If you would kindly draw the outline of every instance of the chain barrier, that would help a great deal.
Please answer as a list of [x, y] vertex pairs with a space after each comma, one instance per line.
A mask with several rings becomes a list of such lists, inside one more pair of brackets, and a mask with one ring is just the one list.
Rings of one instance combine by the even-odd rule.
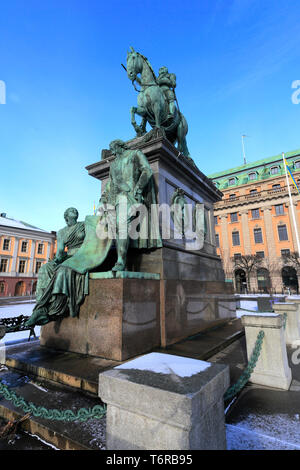
[[234, 397], [246, 384], [249, 380], [252, 373], [257, 363], [261, 350], [263, 340], [265, 333], [261, 330], [258, 334], [254, 348], [250, 359], [246, 368], [235, 384], [228, 388], [224, 395], [224, 400], [228, 400]]
[[[80, 408], [76, 413], [71, 410], [66, 410], [48, 409], [43, 406], [37, 406], [30, 402], [27, 402], [24, 398], [19, 396], [0, 380], [0, 394], [3, 395], [5, 399], [10, 401], [18, 408], [22, 408], [24, 412], [32, 414], [36, 417], [38, 417], [51, 420], [71, 422], [76, 421], [84, 422], [90, 419], [102, 419], [106, 414], [106, 406], [97, 405], [92, 408]], [[246, 368], [235, 384], [228, 388], [224, 395], [224, 400], [228, 400], [234, 397], [246, 384], [249, 380], [252, 373], [257, 363], [261, 350], [264, 336], [265, 336], [264, 332], [261, 330], [258, 334], [254, 348], [250, 359]], [[283, 325], [284, 329], [286, 328], [287, 314], [285, 312], [283, 316], [284, 321]]]
[[29, 413], [36, 417], [38, 417], [51, 420], [71, 422], [76, 421], [84, 422], [90, 419], [100, 419], [104, 417], [106, 413], [106, 407], [99, 405], [97, 405], [92, 408], [80, 408], [76, 413], [71, 410], [66, 410], [48, 409], [43, 406], [37, 406], [30, 402], [27, 402], [24, 398], [19, 396], [0, 380], [0, 394], [4, 396], [5, 399], [10, 401], [18, 408], [22, 408], [25, 413]]

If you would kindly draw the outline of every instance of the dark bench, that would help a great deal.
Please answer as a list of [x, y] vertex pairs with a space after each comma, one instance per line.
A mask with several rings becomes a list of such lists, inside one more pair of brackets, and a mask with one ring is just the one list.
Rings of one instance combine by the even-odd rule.
[[30, 341], [31, 336], [35, 336], [33, 337], [36, 338], [36, 333], [35, 335], [34, 327], [29, 327], [25, 325], [25, 324], [30, 317], [31, 316], [27, 316], [21, 315], [17, 317], [5, 318], [1, 318], [0, 321], [0, 328], [1, 326], [5, 327], [6, 333], [10, 333], [20, 331], [24, 331], [29, 330], [29, 334], [28, 341]]

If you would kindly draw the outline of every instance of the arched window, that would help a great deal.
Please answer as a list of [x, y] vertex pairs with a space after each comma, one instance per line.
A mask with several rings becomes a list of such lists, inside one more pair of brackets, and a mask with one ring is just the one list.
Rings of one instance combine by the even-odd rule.
[[237, 269], [234, 274], [235, 276], [235, 282], [236, 292], [239, 293], [246, 293], [247, 291], [247, 280], [245, 271], [242, 269]]
[[250, 172], [248, 176], [250, 181], [256, 180], [257, 178], [257, 172]]
[[278, 166], [274, 166], [270, 168], [270, 173], [271, 175], [275, 175], [279, 173], [279, 168]]
[[294, 168], [296, 169], [300, 169], [300, 160], [296, 161], [294, 163]]
[[25, 295], [25, 292], [26, 286], [24, 281], [18, 281], [15, 286], [15, 291], [14, 295], [16, 296], [20, 296]]
[[5, 295], [6, 293], [6, 282], [4, 281], [0, 281], [0, 295]]
[[266, 268], [260, 268], [258, 269], [257, 270], [257, 276], [258, 290], [261, 291], [266, 292], [266, 293], [270, 291], [271, 284], [269, 272]]
[[297, 273], [295, 268], [291, 266], [284, 266], [282, 269], [282, 278], [283, 286], [286, 288], [290, 289], [293, 293], [298, 293], [298, 288], [299, 288], [298, 284], [298, 280]]

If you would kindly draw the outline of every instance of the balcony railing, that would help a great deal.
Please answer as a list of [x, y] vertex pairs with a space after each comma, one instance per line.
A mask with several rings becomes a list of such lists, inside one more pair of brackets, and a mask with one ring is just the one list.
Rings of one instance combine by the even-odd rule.
[[[257, 200], [261, 200], [270, 199], [274, 197], [280, 196], [284, 196], [288, 194], [288, 190], [286, 186], [276, 189], [270, 189], [254, 192], [256, 193], [245, 194], [238, 196], [223, 199], [215, 204], [215, 208], [219, 208], [229, 206], [234, 206], [239, 205], [244, 203], [248, 203]], [[298, 193], [295, 188], [291, 188], [291, 193], [296, 196]]]

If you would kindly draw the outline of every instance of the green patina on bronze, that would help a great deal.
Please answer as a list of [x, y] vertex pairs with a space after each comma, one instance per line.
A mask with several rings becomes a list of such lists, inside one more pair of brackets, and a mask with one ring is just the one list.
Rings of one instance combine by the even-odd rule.
[[[130, 150], [123, 141], [118, 139], [110, 142], [110, 149], [115, 158], [111, 164], [110, 169], [109, 179], [104, 191], [100, 199], [98, 209], [98, 213], [107, 213], [109, 216], [109, 206], [115, 208], [117, 233], [116, 234], [117, 262], [112, 271], [122, 271], [125, 269], [126, 259], [129, 243], [132, 247], [142, 249], [150, 249], [163, 246], [159, 231], [158, 224], [158, 220], [153, 220], [152, 216], [151, 207], [156, 204], [156, 194], [152, 171], [147, 159], [141, 150]], [[140, 235], [136, 240], [130, 238], [129, 226], [137, 217], [140, 205], [146, 209], [146, 213], [142, 214], [139, 213]], [[120, 217], [126, 218], [122, 223]], [[125, 233], [121, 233], [123, 227]]]
[[[171, 197], [171, 216], [174, 223], [174, 227], [182, 238], [188, 237], [193, 232], [199, 244], [199, 249], [203, 246], [204, 240], [208, 233], [207, 221], [205, 214], [204, 204], [197, 203], [193, 205], [192, 213], [190, 214], [188, 208], [188, 203], [185, 196], [184, 190], [181, 188], [176, 188]], [[192, 220], [190, 222], [190, 215]]]
[[[110, 166], [109, 180], [99, 202], [96, 215], [86, 217], [84, 222], [77, 222], [78, 211], [70, 207], [65, 213], [66, 226], [57, 233], [57, 256], [41, 268], [38, 278], [37, 293], [37, 303], [26, 326], [42, 325], [67, 315], [78, 317], [80, 306], [88, 292], [89, 272], [96, 269], [101, 272], [101, 266], [106, 259], [115, 240], [117, 261], [111, 272], [114, 275], [125, 271], [128, 250], [129, 246], [139, 249], [153, 249], [163, 247], [160, 235], [155, 185], [151, 168], [143, 152], [138, 149], [130, 149], [122, 140], [115, 140], [110, 143], [110, 151], [115, 157]], [[131, 109], [132, 123], [139, 136], [146, 134], [146, 125], [148, 121], [155, 133], [161, 132], [174, 145], [177, 141], [179, 151], [187, 161], [194, 163], [189, 155], [186, 139], [188, 128], [184, 115], [180, 112], [175, 92], [176, 82], [176, 75], [169, 72], [166, 67], [161, 67], [157, 78], [148, 59], [132, 49], [127, 55], [127, 73], [129, 78], [139, 84], [138, 107]], [[198, 216], [198, 232], [203, 239], [204, 219]], [[184, 235], [185, 220], [180, 209], [181, 230]], [[143, 117], [140, 126], [135, 120], [135, 113]], [[182, 205], [183, 199], [177, 197], [177, 202]]]
[[[154, 128], [163, 129], [168, 140], [174, 145], [177, 141], [179, 151], [186, 157], [190, 156], [186, 140], [186, 136], [188, 131], [188, 125], [184, 115], [180, 112], [175, 93], [176, 81], [176, 77], [174, 73], [169, 73], [167, 67], [161, 67], [157, 78], [148, 59], [140, 53], [131, 48], [131, 51], [127, 53], [127, 66], [126, 68], [128, 77], [134, 84], [135, 80], [140, 86], [137, 101], [139, 106], [131, 108], [131, 122], [138, 136], [143, 136], [146, 132], [146, 126], [147, 122]], [[135, 116], [136, 114], [143, 118], [139, 126], [136, 122]]]
[[[110, 149], [115, 158], [111, 164], [109, 179], [104, 191], [100, 199], [96, 216], [86, 216], [85, 222], [77, 222], [78, 212], [75, 208], [70, 208], [65, 211], [65, 219], [68, 225], [59, 231], [57, 237], [57, 253], [55, 258], [43, 266], [38, 277], [37, 296], [37, 303], [26, 326], [42, 325], [67, 315], [78, 317], [80, 306], [88, 292], [88, 284], [89, 272], [95, 268], [99, 268], [108, 256], [114, 237], [116, 242], [117, 262], [111, 272], [125, 271], [127, 254], [129, 243], [133, 248], [148, 249], [162, 247], [162, 242], [159, 231], [158, 218], [152, 219], [156, 215], [151, 208], [153, 204], [156, 208], [156, 192], [151, 167], [142, 151], [129, 149], [123, 141], [116, 140], [110, 143]], [[136, 239], [131, 239], [130, 225], [138, 218], [140, 236]], [[142, 207], [146, 209], [143, 215]]]
[[[78, 216], [78, 212], [76, 208], [69, 208], [64, 212], [64, 217], [67, 224], [65, 227], [58, 231], [57, 236], [57, 250], [55, 258], [42, 266], [39, 270], [36, 293], [36, 300], [39, 301], [43, 293], [51, 280], [58, 265], [71, 256], [74, 255], [82, 244], [85, 237], [85, 226], [84, 222], [77, 222]], [[69, 250], [66, 253], [65, 249]]]

